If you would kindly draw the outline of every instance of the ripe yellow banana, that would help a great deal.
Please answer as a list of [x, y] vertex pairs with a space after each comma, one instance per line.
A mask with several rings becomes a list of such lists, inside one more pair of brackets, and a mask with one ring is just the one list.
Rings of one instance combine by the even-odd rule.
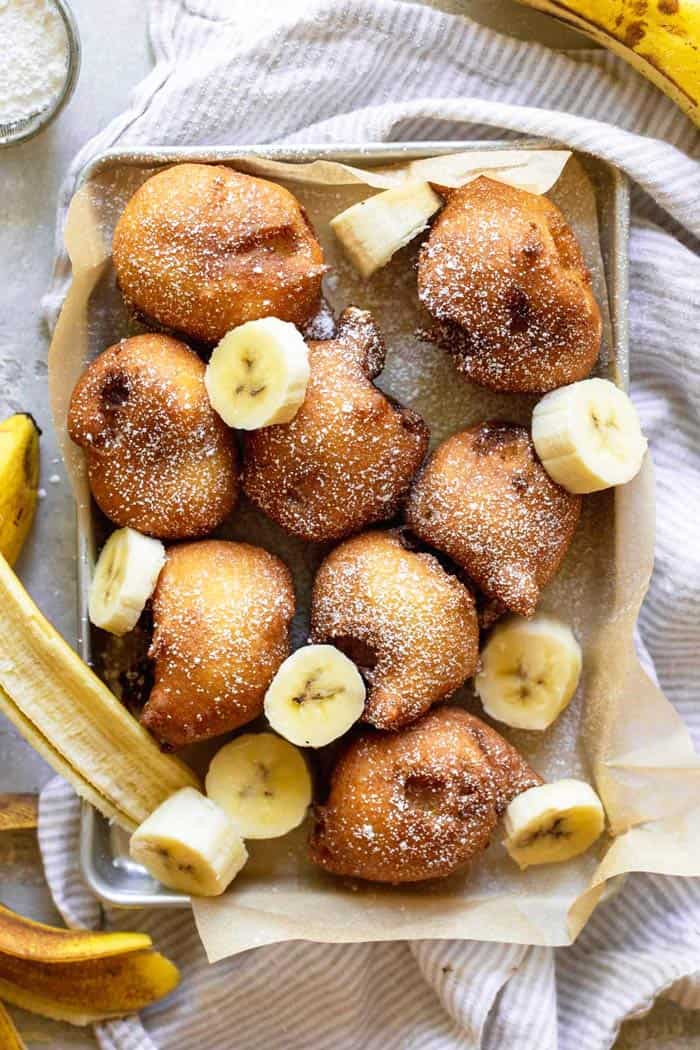
[[199, 787], [197, 777], [180, 761], [161, 752], [154, 740], [70, 647], [39, 611], [4, 558], [0, 555], [0, 708], [50, 764], [73, 784], [77, 791], [105, 814], [129, 830], [143, 822], [168, 796], [186, 786]]
[[26, 1045], [21, 1038], [11, 1018], [0, 1002], [0, 1046], [5, 1050], [26, 1050]]
[[39, 473], [39, 430], [31, 415], [20, 413], [10, 417], [0, 424], [0, 552], [12, 566], [18, 557], [31, 526], [36, 508]]
[[700, 0], [555, 0], [519, 0], [522, 4], [550, 14], [571, 25], [623, 58], [671, 98], [695, 123], [700, 125]]
[[[179, 982], [179, 974], [176, 967], [152, 948], [151, 938], [144, 934], [115, 932], [109, 933], [60, 929], [26, 919], [0, 905], [0, 999], [44, 1016], [80, 1025], [137, 1011], [168, 994]], [[0, 1016], [0, 1036], [4, 1035]]]
[[38, 809], [37, 796], [29, 794], [0, 794], [0, 831], [12, 831], [32, 829], [37, 826]]

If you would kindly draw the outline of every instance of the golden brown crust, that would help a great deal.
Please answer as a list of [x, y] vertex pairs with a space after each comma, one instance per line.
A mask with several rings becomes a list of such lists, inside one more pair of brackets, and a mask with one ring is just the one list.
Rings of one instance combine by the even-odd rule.
[[288, 633], [295, 606], [292, 576], [282, 561], [261, 548], [243, 543], [210, 540], [170, 547], [153, 599], [154, 634], [149, 655], [154, 661], [154, 685], [140, 720], [159, 741], [174, 749], [238, 728], [261, 714], [266, 687], [289, 652]]
[[456, 434], [439, 446], [414, 484], [407, 505], [407, 523], [412, 532], [456, 562], [489, 598], [495, 599], [514, 612], [527, 616], [533, 614], [542, 589], [555, 573], [571, 541], [580, 515], [581, 497], [567, 492], [550, 479], [538, 459], [526, 428], [503, 422], [484, 422]]
[[352, 307], [343, 312], [335, 339], [309, 342], [310, 378], [304, 403], [291, 423], [264, 428], [245, 435], [243, 490], [268, 515], [289, 532], [311, 542], [336, 539], [393, 516], [426, 452], [428, 440], [428, 428], [417, 414], [390, 401], [370, 381], [383, 367], [385, 348], [370, 314]]
[[303, 326], [318, 310], [323, 271], [323, 253], [306, 216], [295, 197], [280, 185], [218, 165], [178, 164], [149, 178], [130, 199], [114, 231], [113, 256], [118, 283], [126, 301], [145, 317], [201, 343], [214, 344], [231, 328], [258, 317], [274, 316]]
[[379, 728], [397, 729], [424, 714], [433, 703], [450, 695], [475, 673], [478, 654], [478, 630], [474, 599], [467, 588], [444, 570], [433, 556], [407, 549], [396, 532], [366, 532], [341, 544], [323, 561], [314, 581], [311, 616], [312, 642], [335, 644], [357, 662], [369, 687], [364, 719]]
[[208, 534], [224, 520], [234, 507], [238, 494], [238, 466], [234, 436], [211, 407], [204, 384], [204, 364], [189, 347], [165, 335], [145, 334], [121, 341], [103, 352], [88, 366], [73, 391], [67, 419], [70, 438], [86, 451], [90, 488], [98, 505], [111, 521], [163, 539], [177, 539]]
[[590, 373], [600, 351], [601, 316], [591, 290], [590, 277], [574, 234], [559, 209], [546, 198], [482, 177], [451, 193], [421, 251], [418, 266], [418, 295], [436, 322], [430, 337], [453, 354], [459, 369], [472, 381], [495, 390], [515, 392], [542, 392], [583, 379]]
[[379, 882], [402, 883], [447, 876], [470, 862], [486, 848], [499, 816], [518, 793], [543, 782], [515, 749], [483, 722], [457, 707], [440, 707], [426, 714], [421, 720], [393, 735], [369, 730], [359, 735], [342, 755], [333, 772], [328, 803], [316, 809], [310, 847], [311, 859], [329, 872]]

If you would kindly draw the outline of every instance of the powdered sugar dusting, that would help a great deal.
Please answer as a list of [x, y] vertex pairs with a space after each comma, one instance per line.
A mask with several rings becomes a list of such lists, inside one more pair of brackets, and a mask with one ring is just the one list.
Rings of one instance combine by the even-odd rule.
[[162, 538], [181, 538], [209, 533], [231, 512], [238, 491], [237, 458], [233, 436], [211, 407], [203, 384], [204, 365], [188, 347], [164, 336], [146, 335], [124, 340], [105, 351], [86, 371], [74, 391], [70, 406], [69, 431], [72, 438], [86, 450], [91, 489], [102, 510], [113, 521]]
[[377, 881], [400, 883], [445, 876], [466, 864], [486, 848], [501, 813], [516, 793], [542, 782], [515, 750], [484, 724], [458, 708], [440, 708], [398, 734], [388, 737], [367, 731], [351, 743], [334, 770], [328, 804], [317, 809], [311, 847], [314, 860], [329, 871]]
[[416, 719], [434, 703], [454, 692], [475, 671], [478, 648], [478, 633], [474, 601], [466, 587], [447, 573], [432, 556], [406, 549], [397, 533], [376, 532], [364, 533], [338, 546], [322, 564], [315, 579], [311, 620], [312, 641], [329, 642], [343, 649], [358, 664], [369, 687], [365, 719], [380, 728], [396, 728]]
[[539, 393], [587, 377], [600, 349], [601, 319], [578, 244], [560, 211], [546, 199], [481, 177], [450, 196], [421, 252], [418, 267], [418, 294], [435, 321], [429, 337], [451, 352], [460, 370], [476, 382], [498, 390]]
[[385, 350], [381, 337], [369, 313], [351, 308], [342, 315], [335, 340], [309, 343], [310, 378], [304, 403], [291, 423], [245, 434], [243, 484], [247, 496], [292, 534], [314, 541], [338, 538], [371, 523], [392, 518], [425, 454], [429, 435], [421, 417], [389, 402], [370, 382], [382, 368]]
[[579, 518], [581, 498], [566, 492], [551, 480], [537, 458], [527, 429], [510, 424], [491, 422], [478, 425], [453, 436], [436, 451], [412, 490], [407, 509], [408, 526], [424, 541], [451, 557], [489, 597], [496, 599], [513, 611], [527, 616], [534, 612], [541, 590], [556, 571], [570, 543]]
[[264, 694], [276, 670], [288, 653], [288, 629], [294, 610], [294, 594], [291, 576], [283, 562], [258, 547], [213, 540], [171, 547], [153, 599], [154, 634], [149, 656], [154, 662], [155, 683], [141, 720], [163, 742], [174, 748], [226, 732], [248, 722], [261, 713]]

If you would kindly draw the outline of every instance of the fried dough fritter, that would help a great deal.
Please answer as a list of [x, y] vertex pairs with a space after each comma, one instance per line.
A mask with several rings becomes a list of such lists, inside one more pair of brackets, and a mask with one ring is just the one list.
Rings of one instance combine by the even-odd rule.
[[512, 611], [528, 617], [534, 612], [542, 589], [556, 572], [570, 544], [580, 516], [581, 497], [568, 493], [549, 477], [537, 457], [528, 430], [512, 423], [484, 422], [453, 435], [437, 448], [411, 490], [405, 515], [410, 530], [428, 544], [450, 557], [488, 597], [496, 600]]
[[440, 707], [394, 735], [368, 730], [358, 736], [341, 756], [333, 771], [327, 804], [316, 808], [310, 847], [311, 859], [325, 870], [340, 875], [394, 884], [447, 876], [470, 862], [486, 848], [499, 818], [516, 795], [543, 782], [511, 745], [484, 723], [457, 707]]
[[246, 543], [208, 540], [170, 547], [153, 598], [154, 632], [149, 654], [154, 663], [154, 685], [141, 716], [142, 723], [162, 743], [173, 750], [232, 730], [260, 716], [267, 687], [289, 651], [288, 633], [296, 602], [291, 574], [283, 562], [265, 550]]
[[238, 465], [234, 436], [210, 405], [204, 383], [205, 367], [197, 355], [184, 344], [160, 334], [147, 334], [125, 339], [104, 351], [86, 369], [73, 391], [68, 416], [68, 431], [71, 439], [85, 450], [90, 487], [98, 506], [114, 522], [163, 539], [178, 539], [208, 534], [230, 514], [238, 495]]
[[217, 343], [230, 329], [250, 320], [270, 315], [303, 326], [318, 310], [324, 268], [322, 251], [308, 219], [295, 197], [280, 185], [221, 166], [183, 162], [151, 176], [129, 200], [114, 231], [113, 256], [118, 284], [126, 301], [147, 319], [204, 344]]
[[407, 549], [397, 532], [366, 532], [341, 544], [322, 562], [314, 581], [311, 616], [311, 641], [332, 644], [344, 651], [359, 667], [369, 687], [364, 719], [381, 729], [397, 729], [424, 714], [432, 704], [452, 693], [475, 673], [478, 654], [478, 628], [474, 600], [468, 588], [446, 572], [432, 555]]
[[420, 253], [418, 267], [418, 295], [436, 323], [428, 337], [453, 354], [458, 368], [472, 381], [495, 390], [510, 392], [545, 392], [587, 377], [599, 354], [601, 339], [601, 318], [578, 242], [560, 210], [545, 197], [481, 177], [451, 193]]
[[428, 428], [418, 414], [391, 401], [371, 381], [382, 369], [386, 350], [371, 315], [351, 306], [342, 313], [335, 339], [309, 342], [310, 377], [305, 400], [292, 422], [246, 433], [242, 487], [251, 500], [287, 531], [307, 541], [321, 541], [341, 538], [370, 524], [392, 517], [425, 455], [428, 441]]

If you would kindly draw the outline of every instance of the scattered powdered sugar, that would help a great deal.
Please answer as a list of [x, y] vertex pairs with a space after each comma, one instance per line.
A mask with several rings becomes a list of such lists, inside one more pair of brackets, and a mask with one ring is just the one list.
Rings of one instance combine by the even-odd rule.
[[[371, 310], [387, 342], [387, 363], [377, 385], [428, 419], [435, 444], [476, 421], [497, 417], [528, 424], [534, 398], [499, 394], [475, 387], [455, 372], [453, 359], [416, 339], [415, 332], [430, 322], [416, 297], [416, 242], [408, 246], [368, 282], [361, 280], [344, 258], [327, 226], [327, 219], [367, 193], [363, 188], [321, 188], [292, 184], [289, 188], [298, 196], [310, 214], [333, 272], [324, 282], [326, 295], [336, 315], [350, 302]], [[614, 503], [604, 494], [587, 499], [582, 524], [574, 537], [573, 551], [545, 593], [544, 606], [570, 622], [584, 647], [593, 630], [596, 611], [609, 608], [607, 590], [612, 584], [611, 569], [614, 563]], [[310, 583], [324, 551], [288, 535], [244, 499], [224, 527], [225, 535], [254, 542], [282, 556], [294, 571], [298, 602], [292, 641], [297, 646], [307, 638]], [[580, 730], [584, 689], [552, 727], [542, 734], [503, 730], [537, 769], [547, 776], [585, 775], [586, 768]], [[455, 876], [456, 893], [486, 894], [517, 889], [524, 879], [494, 845], [485, 863], [471, 868], [468, 892], [463, 886], [463, 876]], [[294, 857], [277, 843], [255, 843], [254, 847], [264, 858], [264, 870], [267, 875], [307, 873], [302, 831], [294, 840]], [[126, 324], [123, 313], [107, 312], [97, 296], [91, 304], [93, 353], [114, 340], [115, 324]], [[557, 200], [579, 234], [581, 230], [572, 161], [557, 188]], [[136, 168], [115, 169], [116, 178], [102, 206], [107, 213], [117, 212], [134, 186]], [[382, 827], [374, 817], [358, 814], [355, 826], [358, 842], [367, 844], [381, 837]], [[587, 264], [593, 268], [596, 295], [602, 303], [605, 292], [601, 268], [587, 239]], [[464, 688], [458, 698], [483, 718], [479, 702]], [[376, 886], [348, 886], [368, 899], [378, 892]], [[446, 893], [447, 886], [427, 884], [422, 891]], [[399, 839], [404, 854], [412, 840], [409, 833]], [[352, 398], [344, 398], [341, 405], [351, 414]], [[396, 819], [407, 810], [398, 798]], [[328, 326], [318, 333], [323, 337], [333, 334]]]
[[519, 754], [492, 730], [459, 708], [439, 708], [399, 734], [388, 736], [367, 731], [351, 743], [334, 770], [328, 804], [319, 808], [311, 846], [313, 856], [322, 867], [339, 874], [394, 883], [446, 876], [468, 862], [486, 848], [500, 815], [514, 796], [542, 781]]
[[2, 60], [0, 64], [0, 125], [9, 124], [44, 111], [56, 100], [64, 85], [68, 70], [69, 47], [65, 25], [57, 7], [49, 0], [0, 0], [0, 40], [2, 44]]
[[425, 455], [429, 431], [418, 414], [391, 403], [370, 381], [383, 366], [384, 347], [373, 320], [366, 312], [350, 308], [341, 317], [336, 340], [309, 343], [310, 378], [304, 402], [294, 419], [286, 426], [273, 426], [246, 434], [244, 445], [243, 486], [248, 497], [292, 534], [315, 541], [339, 538], [374, 522], [391, 519]]
[[565, 491], [550, 479], [536, 456], [528, 430], [505, 422], [483, 423], [456, 434], [438, 448], [412, 490], [407, 509], [408, 525], [421, 539], [451, 557], [489, 597], [497, 599], [514, 612], [531, 616], [539, 599], [541, 589], [555, 573], [571, 541], [580, 515], [581, 498]]
[[461, 371], [475, 381], [498, 390], [540, 392], [584, 378], [593, 366], [600, 350], [600, 314], [590, 288], [590, 279], [575, 237], [560, 211], [545, 198], [482, 178], [453, 193], [421, 250], [418, 267], [418, 295], [435, 322], [428, 336], [453, 354]]
[[332, 643], [343, 650], [360, 668], [369, 686], [365, 719], [380, 728], [397, 728], [421, 716], [432, 704], [454, 692], [475, 670], [478, 648], [478, 631], [473, 597], [466, 587], [444, 570], [433, 556], [407, 549], [396, 532], [371, 531], [347, 541], [333, 551], [318, 570], [314, 585], [311, 621], [312, 641]]

